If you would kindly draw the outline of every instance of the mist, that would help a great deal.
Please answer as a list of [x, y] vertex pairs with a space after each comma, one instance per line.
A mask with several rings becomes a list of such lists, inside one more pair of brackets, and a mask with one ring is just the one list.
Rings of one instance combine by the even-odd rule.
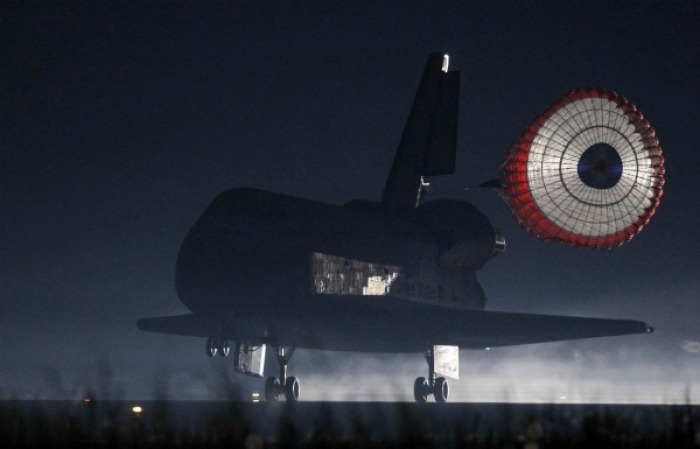
[[[700, 357], [696, 342], [668, 340], [668, 352], [655, 350], [643, 340], [657, 338], [657, 334], [630, 337], [544, 344], [492, 349], [487, 351], [460, 351], [460, 380], [449, 379], [451, 402], [674, 404], [700, 404]], [[103, 358], [83, 366], [65, 366], [62, 370], [50, 365], [21, 376], [10, 376], [13, 380], [4, 384], [0, 394], [1, 399], [63, 399], [80, 400], [87, 397], [134, 400], [164, 399], [179, 400], [249, 400], [253, 393], [263, 393], [264, 380], [247, 377], [233, 372], [231, 359], [216, 357], [209, 360], [201, 350], [199, 356], [184, 364], [184, 359], [160, 364], [155, 372], [142, 372], [137, 367]], [[298, 350], [290, 365], [290, 373], [301, 380], [302, 401], [411, 401], [414, 377], [427, 375], [427, 365], [421, 353], [398, 355], [342, 353]], [[274, 359], [268, 357], [265, 375], [276, 375], [277, 367]], [[179, 339], [180, 354], [189, 352], [184, 339]]]

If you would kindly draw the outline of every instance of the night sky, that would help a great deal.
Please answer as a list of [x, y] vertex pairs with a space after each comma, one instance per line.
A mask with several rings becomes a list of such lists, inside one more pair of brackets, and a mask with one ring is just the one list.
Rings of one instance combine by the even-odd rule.
[[[328, 2], [188, 2], [184, 3], [30, 2], [0, 4], [0, 398], [75, 398], [92, 389], [102, 396], [144, 398], [164, 391], [172, 398], [216, 399], [229, 382], [246, 394], [263, 383], [231, 374], [230, 360], [207, 360], [201, 339], [143, 333], [134, 324], [139, 317], [187, 313], [174, 288], [174, 261], [185, 234], [217, 192], [234, 187], [255, 187], [337, 204], [356, 198], [379, 199], [426, 59], [431, 51], [449, 52], [452, 70], [462, 71], [456, 175], [432, 179], [434, 192], [483, 182], [495, 176], [505, 153], [523, 130], [544, 108], [574, 87], [595, 86], [616, 90], [636, 104], [656, 129], [666, 156], [667, 184], [660, 208], [648, 227], [627, 245], [612, 251], [582, 250], [534, 240], [511, 219], [508, 208], [494, 191], [472, 191], [449, 196], [474, 202], [506, 234], [509, 249], [478, 272], [491, 310], [639, 319], [656, 327], [653, 334], [462, 353], [462, 381], [452, 384], [456, 400], [550, 400], [566, 396], [581, 400], [678, 401], [686, 394], [700, 403], [700, 150], [700, 5], [696, 2]], [[299, 351], [289, 367], [301, 379], [305, 399], [348, 398], [353, 389], [337, 379], [372, 372], [363, 382], [360, 397], [409, 399], [414, 378], [427, 370], [421, 355], [383, 357]]]

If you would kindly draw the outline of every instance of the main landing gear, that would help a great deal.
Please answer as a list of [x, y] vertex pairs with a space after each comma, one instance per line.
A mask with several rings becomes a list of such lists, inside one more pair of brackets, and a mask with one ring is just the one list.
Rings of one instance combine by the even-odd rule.
[[273, 376], [266, 378], [265, 389], [265, 396], [267, 401], [278, 401], [283, 395], [287, 402], [297, 402], [300, 394], [300, 384], [298, 379], [292, 376], [288, 377], [288, 364], [295, 350], [294, 346], [285, 347], [281, 345], [275, 347], [276, 355], [279, 366], [279, 379]]
[[428, 396], [433, 395], [436, 401], [441, 403], [446, 402], [449, 392], [449, 386], [447, 380], [443, 377], [436, 378], [435, 369], [435, 360], [432, 346], [426, 351], [425, 356], [429, 369], [429, 374], [427, 379], [424, 377], [418, 377], [414, 383], [414, 397], [416, 402], [427, 402]]

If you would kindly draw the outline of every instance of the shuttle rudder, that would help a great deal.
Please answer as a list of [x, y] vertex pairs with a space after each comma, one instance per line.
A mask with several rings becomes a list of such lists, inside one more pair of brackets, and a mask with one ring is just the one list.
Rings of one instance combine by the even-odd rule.
[[455, 160], [459, 86], [459, 72], [447, 72], [447, 55], [438, 52], [431, 54], [425, 67], [413, 105], [405, 126], [382, 197], [381, 204], [386, 209], [413, 208], [416, 202], [416, 191], [423, 176], [433, 176], [455, 173]]

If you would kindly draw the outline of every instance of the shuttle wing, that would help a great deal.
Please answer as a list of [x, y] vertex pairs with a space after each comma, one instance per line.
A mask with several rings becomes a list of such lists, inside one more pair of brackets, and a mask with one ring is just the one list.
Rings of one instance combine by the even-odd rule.
[[169, 334], [177, 335], [190, 336], [209, 337], [215, 335], [217, 329], [217, 325], [216, 321], [208, 317], [200, 316], [192, 314], [180, 315], [143, 318], [137, 321], [137, 325], [140, 330], [145, 331]]
[[237, 323], [235, 319], [224, 321], [216, 318], [193, 315], [147, 318], [137, 321], [141, 330], [173, 334], [206, 337], [222, 334], [228, 339], [274, 343], [278, 342], [303, 348], [327, 350], [368, 352], [423, 352], [428, 345], [455, 345], [465, 349], [481, 349], [493, 347], [653, 332], [653, 327], [641, 321], [471, 310], [459, 310], [420, 304], [408, 305], [398, 300], [343, 296], [342, 298], [324, 298], [312, 307], [303, 307], [303, 314], [291, 310], [284, 314], [272, 313], [257, 325], [253, 323]]
[[430, 305], [412, 304], [396, 299], [360, 296], [349, 302], [347, 295], [337, 299], [323, 298], [313, 308], [305, 308], [306, 317], [296, 316], [270, 321], [280, 337], [294, 339], [300, 347], [334, 350], [372, 352], [423, 352], [428, 345], [454, 345], [467, 349], [473, 349], [630, 334], [645, 333], [653, 331], [650, 325], [639, 321], [471, 310], [462, 310]]

